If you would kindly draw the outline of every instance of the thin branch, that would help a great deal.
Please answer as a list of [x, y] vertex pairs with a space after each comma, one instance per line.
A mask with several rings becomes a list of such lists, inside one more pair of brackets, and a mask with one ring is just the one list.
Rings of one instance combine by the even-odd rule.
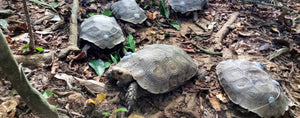
[[32, 30], [30, 18], [26, 2], [25, 0], [22, 0], [25, 14], [26, 18], [27, 25], [30, 38], [29, 50], [30, 52], [34, 51], [35, 44], [34, 39], [33, 31]]

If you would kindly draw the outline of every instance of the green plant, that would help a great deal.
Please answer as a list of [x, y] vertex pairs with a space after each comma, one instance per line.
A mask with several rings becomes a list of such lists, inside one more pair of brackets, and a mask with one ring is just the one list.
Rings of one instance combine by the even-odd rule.
[[130, 34], [127, 36], [128, 42], [125, 41], [124, 44], [126, 50], [128, 51], [129, 49], [133, 52], [135, 52], [135, 42], [132, 35]]
[[112, 114], [107, 112], [101, 113], [106, 116], [110, 116], [114, 115], [114, 118], [117, 118], [117, 113], [122, 111], [123, 112], [127, 112], [129, 111], [125, 108], [120, 108], [116, 110], [115, 110]]
[[162, 0], [160, 0], [159, 7], [159, 9], [160, 13], [168, 19], [169, 19], [169, 12], [166, 7], [165, 2]]

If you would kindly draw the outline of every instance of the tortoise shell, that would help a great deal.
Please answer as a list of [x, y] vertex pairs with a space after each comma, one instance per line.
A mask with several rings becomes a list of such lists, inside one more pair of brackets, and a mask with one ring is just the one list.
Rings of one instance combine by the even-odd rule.
[[121, 28], [116, 21], [115, 18], [102, 15], [95, 15], [87, 19], [85, 19], [82, 23], [80, 27], [80, 39], [91, 43], [95, 45], [101, 49], [111, 49], [115, 46], [123, 42], [124, 42], [125, 39], [122, 32]]
[[116, 1], [113, 5], [112, 3], [111, 9], [114, 15], [117, 19], [119, 19], [135, 24], [140, 24], [144, 22], [147, 18], [147, 16], [145, 14], [144, 10], [139, 7], [135, 0], [122, 0], [117, 2]]
[[259, 115], [259, 116], [268, 118], [271, 117], [278, 117], [284, 114], [288, 109], [288, 100], [281, 89], [279, 83], [274, 80], [261, 68], [255, 63], [244, 60], [226, 60], [228, 61], [223, 61], [217, 65], [216, 70], [220, 84], [229, 98], [232, 102], [239, 105], [243, 108], [247, 109]]
[[120, 68], [128, 70], [131, 74], [133, 78], [138, 84], [142, 88], [154, 94], [159, 94], [168, 92], [178, 87], [191, 78], [197, 74], [198, 70], [198, 66], [196, 62], [184, 51], [180, 47], [173, 45], [157, 44], [149, 45], [142, 49], [128, 56], [123, 57], [123, 59], [116, 65], [112, 69], [116, 68]]
[[187, 12], [199, 10], [203, 10], [204, 7], [206, 7], [207, 9], [208, 5], [208, 1], [206, 0], [168, 0], [169, 3], [172, 8], [175, 12], [181, 12], [182, 14]]

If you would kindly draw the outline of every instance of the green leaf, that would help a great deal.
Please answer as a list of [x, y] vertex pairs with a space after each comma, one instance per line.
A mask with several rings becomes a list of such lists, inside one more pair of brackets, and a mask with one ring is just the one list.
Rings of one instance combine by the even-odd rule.
[[39, 47], [35, 47], [36, 50], [40, 52], [43, 52], [45, 50], [43, 48]]
[[55, 8], [59, 6], [59, 2], [49, 2], [48, 4], [53, 7]]
[[109, 116], [113, 115], [107, 112], [103, 112], [105, 113], [101, 113], [106, 116]]
[[172, 21], [171, 23], [170, 21], [170, 25], [174, 27], [176, 30], [180, 30], [180, 25], [176, 22]]
[[120, 108], [114, 111], [116, 113], [121, 111], [126, 112], [127, 112], [129, 111], [125, 108]]
[[129, 49], [133, 51], [134, 53], [135, 51], [135, 41], [133, 40], [133, 36], [130, 34], [127, 36], [128, 42], [125, 43], [125, 49], [128, 50]]
[[56, 95], [55, 94], [49, 91], [41, 91], [42, 96], [47, 99], [48, 98], [52, 95]]
[[101, 14], [103, 15], [111, 17], [113, 16], [113, 14], [111, 10], [108, 9], [106, 10]]
[[89, 61], [89, 65], [94, 69], [97, 74], [98, 75], [102, 75], [103, 74], [105, 70], [105, 66], [104, 62], [100, 59], [96, 59], [98, 60], [93, 60]]
[[152, 6], [156, 6], [157, 5], [155, 0], [152, 0]]
[[145, 4], [144, 9], [149, 9], [150, 7], [150, 5], [146, 5]]
[[14, 89], [13, 88], [12, 93], [14, 96], [19, 94], [18, 93], [15, 89]]
[[29, 42], [24, 46], [23, 51], [23, 53], [27, 52], [29, 48]]
[[160, 0], [159, 7], [159, 9], [160, 13], [168, 19], [169, 17], [169, 12], [166, 8], [166, 6], [163, 0]]
[[97, 15], [97, 13], [91, 12], [92, 13], [88, 13], [87, 16], [90, 17], [96, 15]]
[[171, 35], [169, 33], [166, 33], [162, 34], [166, 37]]
[[0, 26], [5, 29], [7, 29], [7, 28], [9, 25], [6, 20], [2, 19], [0, 19]]
[[105, 68], [109, 68], [111, 64], [112, 63], [108, 61], [104, 63], [105, 67]]
[[117, 64], [118, 62], [116, 58], [111, 54], [110, 53], [111, 58], [113, 62], [113, 63]]

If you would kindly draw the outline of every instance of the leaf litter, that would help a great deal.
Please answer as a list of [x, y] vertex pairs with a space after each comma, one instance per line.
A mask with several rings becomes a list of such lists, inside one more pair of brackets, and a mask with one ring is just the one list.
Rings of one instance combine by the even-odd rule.
[[[230, 117], [238, 117], [238, 114], [230, 114], [232, 111], [238, 111], [227, 104], [232, 104], [227, 97], [218, 83], [215, 68], [218, 63], [225, 59], [246, 59], [263, 63], [265, 68], [283, 87], [288, 96], [296, 107], [292, 107], [295, 112], [296, 116], [300, 116], [299, 100], [300, 100], [299, 61], [299, 43], [295, 42], [299, 39], [299, 18], [299, 5], [292, 3], [283, 3], [294, 10], [280, 17], [283, 12], [279, 9], [271, 6], [238, 3], [233, 3], [221, 1], [209, 1], [210, 5], [208, 9], [199, 14], [199, 22], [195, 23], [192, 20], [192, 16], [188, 15], [183, 17], [173, 13], [164, 0], [140, 0], [139, 5], [143, 8], [145, 8], [151, 27], [144, 26], [136, 28], [137, 32], [133, 34], [127, 34], [127, 41], [125, 46], [133, 51], [137, 51], [147, 45], [159, 43], [178, 45], [188, 52], [188, 54], [198, 62], [200, 68], [206, 72], [205, 77], [197, 77], [188, 82], [183, 87], [162, 95], [148, 96], [137, 102], [139, 108], [132, 116], [141, 117], [161, 116], [168, 117], [194, 117], [192, 116], [210, 117], [223, 116], [228, 113]], [[79, 114], [101, 117], [105, 117], [101, 114], [106, 112], [111, 113], [121, 107], [125, 107], [121, 98], [117, 94], [123, 94], [119, 87], [110, 84], [110, 81], [101, 76], [112, 63], [116, 63], [121, 59], [116, 54], [112, 54], [101, 64], [101, 69], [95, 69], [89, 68], [88, 61], [73, 61], [61, 59], [46, 63], [43, 68], [35, 68], [31, 67], [32, 72], [27, 73], [30, 82], [40, 91], [48, 91], [58, 95], [58, 97], [49, 97], [57, 102], [50, 102], [60, 108], [76, 112]], [[57, 16], [62, 16], [67, 22], [60, 26], [58, 29], [44, 33], [36, 33], [37, 41], [45, 40], [41, 43], [36, 46], [42, 49], [48, 49], [58, 51], [64, 49], [67, 45], [68, 29], [70, 12], [69, 7], [69, 2], [60, 0], [55, 4], [49, 4], [52, 0], [43, 2], [35, 0], [31, 4], [30, 10], [33, 20], [37, 20], [45, 15], [46, 9], [52, 9]], [[27, 32], [27, 27], [24, 20], [21, 20], [24, 16], [23, 12], [16, 9], [22, 9], [18, 2], [9, 6], [17, 13], [7, 17], [3, 18], [9, 25], [4, 32], [7, 36], [12, 37], [23, 34]], [[81, 2], [79, 20], [80, 21], [94, 14], [103, 14], [112, 15], [110, 11], [106, 11], [102, 9], [107, 4], [102, 1], [92, 1], [87, 3]], [[230, 18], [230, 14], [235, 11], [239, 11], [239, 15], [224, 36], [221, 42], [215, 41], [215, 35]], [[27, 43], [28, 37], [21, 36], [10, 42], [14, 54], [19, 54]], [[29, 117], [35, 114], [21, 110], [26, 108], [25, 104], [21, 102], [17, 102], [18, 106], [12, 105], [12, 109], [16, 109], [21, 112], [5, 112], [10, 114], [10, 116]], [[11, 88], [10, 84], [1, 77], [0, 86], [1, 96], [0, 103], [5, 104], [3, 97], [11, 97], [11, 90], [4, 89], [7, 87]], [[56, 23], [50, 19], [34, 25], [33, 28], [37, 31], [42, 31]], [[108, 95], [102, 103], [95, 105], [91, 105], [85, 100], [97, 98], [97, 94], [102, 94]], [[208, 53], [204, 53], [200, 48], [205, 49], [211, 52], [222, 52], [222, 55], [213, 55]], [[281, 42], [275, 43], [277, 39], [285, 40], [289, 46], [286, 50], [286, 44]], [[276, 54], [280, 49], [285, 49], [284, 53]], [[0, 10], [7, 6], [4, 0]], [[15, 95], [17, 101], [22, 101], [18, 95]], [[68, 55], [75, 55], [76, 52], [72, 52]], [[272, 55], [277, 55], [270, 58], [266, 58]], [[56, 68], [51, 72], [51, 67]], [[92, 11], [96, 6], [98, 9]], [[216, 46], [218, 42], [222, 45]]]

